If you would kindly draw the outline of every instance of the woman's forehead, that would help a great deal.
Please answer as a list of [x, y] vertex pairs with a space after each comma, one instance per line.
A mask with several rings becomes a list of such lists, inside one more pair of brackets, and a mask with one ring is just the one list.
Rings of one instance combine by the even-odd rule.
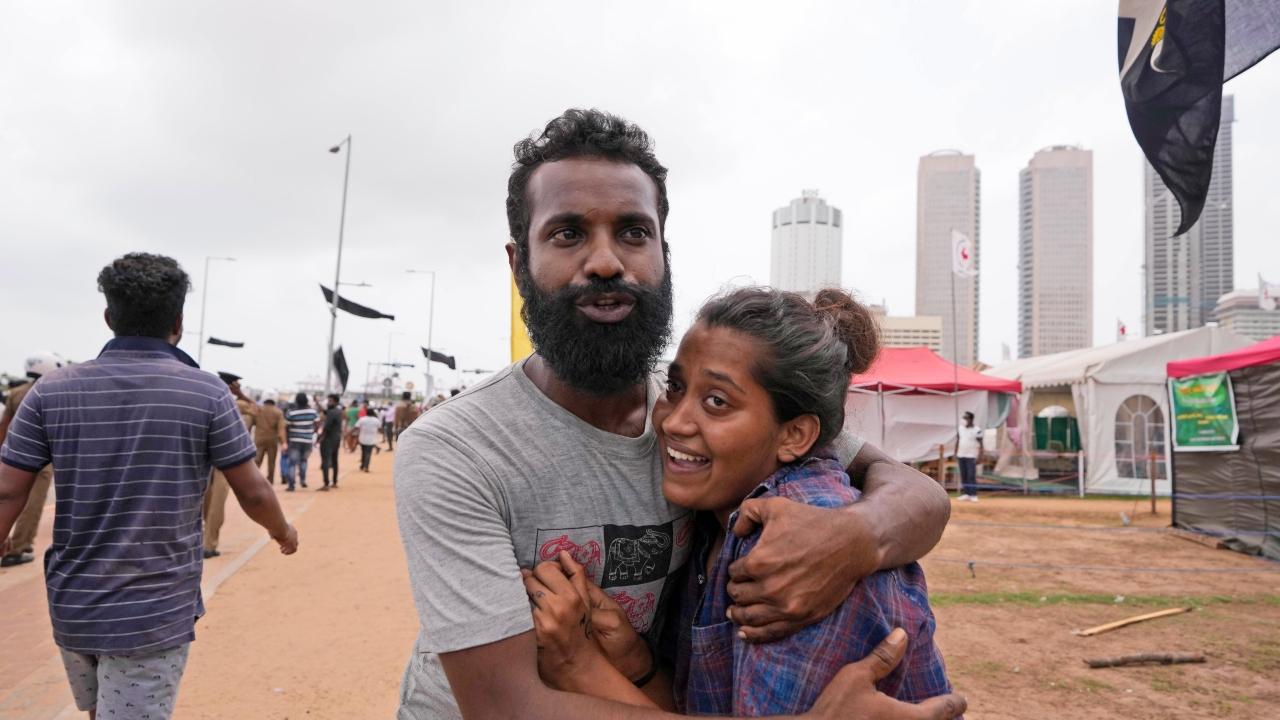
[[682, 339], [673, 364], [688, 372], [692, 369], [700, 370], [712, 366], [722, 370], [735, 369], [748, 373], [760, 349], [758, 341], [742, 331], [716, 326], [710, 326], [700, 322], [690, 327]]

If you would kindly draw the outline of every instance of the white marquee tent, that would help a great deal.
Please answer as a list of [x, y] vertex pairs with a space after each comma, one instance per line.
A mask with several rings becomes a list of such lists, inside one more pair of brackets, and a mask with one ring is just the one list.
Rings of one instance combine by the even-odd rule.
[[[1143, 494], [1150, 492], [1150, 472], [1157, 476], [1156, 493], [1167, 496], [1170, 491], [1168, 472], [1169, 435], [1166, 364], [1174, 360], [1222, 353], [1250, 344], [1249, 340], [1222, 327], [1205, 327], [1179, 332], [1152, 336], [1104, 346], [1018, 360], [987, 371], [989, 375], [1022, 381], [1020, 427], [1031, 428], [1033, 398], [1036, 393], [1070, 393], [1074, 406], [1073, 416], [1078, 420], [1085, 461], [1085, 491], [1096, 493]], [[1033, 447], [1031, 438], [1027, 436], [1023, 447]]]

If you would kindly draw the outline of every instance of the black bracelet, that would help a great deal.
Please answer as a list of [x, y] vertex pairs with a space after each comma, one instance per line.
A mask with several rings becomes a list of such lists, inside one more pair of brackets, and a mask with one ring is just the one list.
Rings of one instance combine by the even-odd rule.
[[641, 688], [653, 679], [657, 672], [658, 667], [657, 654], [655, 643], [645, 636], [640, 636], [650, 653], [651, 662], [648, 671], [639, 678], [632, 681], [636, 687]]
[[653, 679], [657, 672], [657, 665], [656, 658], [651, 657], [651, 663], [648, 671], [638, 679], [632, 681], [637, 688], [642, 688]]

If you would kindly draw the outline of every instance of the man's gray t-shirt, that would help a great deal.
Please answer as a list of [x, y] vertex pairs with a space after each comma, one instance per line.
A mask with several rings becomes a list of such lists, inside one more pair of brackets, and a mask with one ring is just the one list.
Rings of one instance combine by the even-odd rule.
[[[661, 492], [662, 466], [650, 419], [640, 437], [630, 438], [597, 429], [547, 398], [528, 378], [520, 361], [420, 417], [402, 436], [394, 468], [397, 513], [421, 629], [403, 680], [398, 719], [457, 718], [461, 717], [437, 655], [499, 641], [533, 629], [530, 607], [519, 571], [567, 550], [583, 565], [591, 578], [623, 607], [639, 633], [656, 633], [674, 584], [667, 581], [688, 560], [692, 512], [667, 503]], [[850, 460], [861, 444], [843, 437], [839, 457]], [[650, 384], [647, 401], [650, 410], [661, 389], [656, 378]]]

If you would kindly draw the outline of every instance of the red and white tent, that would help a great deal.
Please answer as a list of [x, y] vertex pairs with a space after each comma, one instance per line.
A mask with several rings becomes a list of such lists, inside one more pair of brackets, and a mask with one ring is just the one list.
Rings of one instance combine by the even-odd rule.
[[973, 412], [978, 427], [994, 427], [1002, 422], [1013, 396], [1021, 391], [1020, 381], [994, 377], [952, 364], [926, 347], [883, 348], [875, 363], [867, 372], [852, 377], [846, 401], [846, 427], [859, 436], [876, 444], [893, 457], [904, 462], [937, 457], [938, 446], [953, 441], [956, 434], [956, 413]]
[[894, 394], [904, 393], [949, 394], [960, 392], [977, 391], [1016, 393], [1021, 391], [1020, 381], [988, 376], [964, 367], [954, 365], [926, 347], [888, 347], [882, 349], [874, 364], [866, 373], [853, 376], [850, 387]]

